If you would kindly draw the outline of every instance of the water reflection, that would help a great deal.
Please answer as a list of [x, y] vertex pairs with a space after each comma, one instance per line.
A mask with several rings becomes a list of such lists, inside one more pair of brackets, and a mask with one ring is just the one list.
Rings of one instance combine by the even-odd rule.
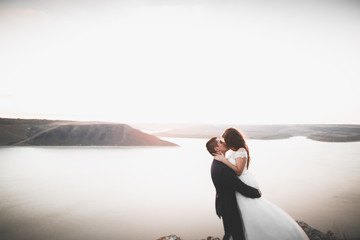
[[[210, 235], [221, 237], [223, 233], [221, 221], [216, 217], [214, 209], [214, 189], [211, 182], [210, 171], [211, 158], [204, 146], [207, 139], [171, 139], [181, 147], [126, 147], [6, 147], [0, 148], [0, 239], [34, 239], [156, 239], [161, 236], [174, 233], [185, 239], [200, 239]], [[249, 140], [249, 145], [253, 161], [250, 167], [259, 180], [264, 196], [287, 211], [293, 218], [303, 220], [323, 231], [337, 227], [355, 236], [360, 236], [360, 232], [356, 228], [360, 222], [359, 202], [360, 198], [359, 155], [359, 143], [324, 143], [298, 138], [287, 140], [261, 141]]]

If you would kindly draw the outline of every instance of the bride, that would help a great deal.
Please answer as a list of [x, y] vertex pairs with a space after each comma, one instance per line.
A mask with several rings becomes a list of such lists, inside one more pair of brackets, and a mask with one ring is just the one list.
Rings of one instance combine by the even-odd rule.
[[[305, 233], [301, 228], [288, 214], [278, 207], [262, 197], [257, 199], [247, 198], [236, 191], [236, 197], [238, 204], [241, 208], [241, 214], [243, 219], [246, 239], [249, 240], [298, 240], [309, 239]], [[250, 159], [249, 149], [241, 133], [234, 128], [228, 128], [223, 134], [222, 136], [227, 146], [230, 150], [226, 153], [226, 157], [221, 154], [216, 154], [215, 159], [222, 162], [234, 170], [242, 182], [255, 188], [259, 188], [256, 178], [248, 171], [251, 157]]]

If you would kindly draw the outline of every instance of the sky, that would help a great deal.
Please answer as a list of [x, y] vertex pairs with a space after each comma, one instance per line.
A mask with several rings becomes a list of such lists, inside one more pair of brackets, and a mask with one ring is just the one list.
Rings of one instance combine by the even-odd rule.
[[132, 1], [92, 0], [64, 1], [46, 0], [0, 0], [0, 117], [112, 121], [126, 123], [192, 123], [255, 124], [360, 124], [360, 97], [359, 90], [360, 70], [360, 2], [348, 0], [276, 0], [272, 1], [198, 0], [191, 1], [165, 0]]

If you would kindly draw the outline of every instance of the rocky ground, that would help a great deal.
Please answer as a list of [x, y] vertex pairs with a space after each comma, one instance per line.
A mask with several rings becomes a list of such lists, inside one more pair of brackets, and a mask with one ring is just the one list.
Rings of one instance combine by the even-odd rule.
[[[326, 233], [324, 233], [314, 228], [313, 228], [304, 222], [302, 221], [297, 221], [297, 222], [302, 228], [305, 232], [309, 238], [311, 240], [342, 240], [339, 238], [337, 238], [333, 232], [329, 231]], [[159, 240], [181, 240], [181, 238], [175, 235], [171, 235], [167, 236], [164, 236], [160, 238], [156, 239]], [[217, 237], [209, 236], [206, 238], [200, 240], [221, 240], [221, 238]]]

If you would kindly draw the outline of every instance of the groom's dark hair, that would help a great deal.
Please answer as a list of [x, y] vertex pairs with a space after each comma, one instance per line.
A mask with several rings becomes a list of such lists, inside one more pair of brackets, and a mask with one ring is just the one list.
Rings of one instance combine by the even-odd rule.
[[211, 155], [214, 155], [216, 153], [215, 148], [216, 147], [218, 146], [217, 137], [213, 137], [206, 143], [206, 147], [208, 151]]

